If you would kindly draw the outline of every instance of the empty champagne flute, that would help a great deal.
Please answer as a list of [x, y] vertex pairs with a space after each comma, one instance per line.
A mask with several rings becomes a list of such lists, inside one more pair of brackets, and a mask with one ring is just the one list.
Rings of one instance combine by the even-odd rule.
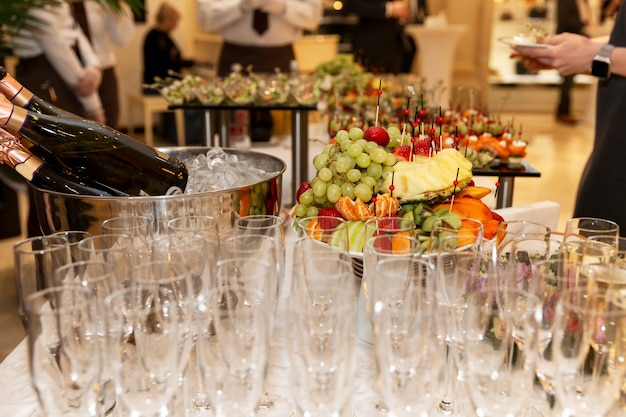
[[25, 301], [25, 309], [28, 316], [29, 365], [33, 386], [43, 410], [49, 417], [100, 417], [105, 414], [100, 402], [101, 354], [102, 350], [96, 309], [90, 290], [79, 286], [60, 286], [45, 289], [29, 295]]
[[107, 219], [102, 222], [102, 234], [105, 235], [113, 234], [117, 235], [122, 234], [126, 234], [133, 240], [130, 248], [139, 263], [150, 259], [149, 246], [155, 234], [155, 226], [153, 217], [138, 215], [124, 215]]
[[[218, 265], [218, 270], [221, 261], [230, 260], [237, 260], [241, 265], [241, 267], [249, 267], [251, 260], [257, 259], [263, 260], [269, 264], [271, 268], [271, 273], [261, 284], [265, 286], [262, 290], [265, 294], [270, 304], [274, 309], [278, 309], [278, 303], [284, 275], [284, 271], [280, 268], [281, 260], [279, 259], [284, 259], [284, 251], [280, 244], [270, 236], [262, 235], [254, 235], [248, 236], [234, 235], [221, 240], [220, 245], [220, 251]], [[217, 285], [221, 285], [219, 281], [224, 276], [217, 273]]]
[[[516, 290], [504, 290], [502, 295], [484, 289], [472, 293], [468, 298], [466, 310], [463, 319], [463, 334], [462, 365], [467, 389], [477, 415], [488, 417], [506, 417], [515, 415], [525, 408], [531, 396], [534, 382], [534, 352], [530, 349], [514, 349], [518, 340], [523, 340], [524, 345], [533, 346], [537, 325], [535, 318], [539, 311], [537, 299], [532, 293]], [[508, 300], [504, 304], [499, 300]]]
[[[192, 288], [191, 295], [194, 305], [203, 299], [214, 285], [218, 255], [218, 240], [208, 240], [205, 236], [186, 230], [180, 230], [165, 234], [156, 236], [151, 243], [151, 258], [155, 261], [167, 262], [172, 261], [182, 263], [188, 267]], [[202, 378], [199, 374], [199, 367], [197, 355], [197, 335], [193, 333], [188, 362], [184, 368], [177, 394], [177, 405], [191, 411], [210, 409], [210, 402], [202, 384]], [[197, 313], [195, 308], [192, 314], [194, 317]], [[192, 326], [191, 330], [195, 333], [196, 327]]]
[[[446, 356], [444, 343], [437, 336], [434, 294], [426, 289], [418, 282], [407, 282], [403, 285], [380, 289], [374, 308], [374, 344], [381, 394], [391, 416], [406, 417], [420, 415], [427, 415], [440, 399], [440, 393], [443, 388]], [[398, 260], [383, 260], [381, 266], [396, 262]]]
[[264, 293], [253, 287], [247, 287], [238, 282], [235, 276], [232, 280], [227, 280], [211, 291], [206, 299], [200, 304], [199, 313], [196, 321], [198, 338], [198, 355], [201, 373], [204, 377], [203, 384], [208, 394], [211, 405], [211, 409], [216, 417], [229, 417], [235, 415], [248, 415], [254, 411], [264, 387], [269, 357], [271, 316]]
[[604, 416], [617, 400], [623, 385], [623, 380], [626, 370], [626, 304], [622, 297], [615, 297], [615, 294], [599, 294], [582, 288], [562, 293], [556, 309], [556, 319], [552, 353], [555, 362], [554, 373], [556, 396], [564, 415], [573, 416]]
[[563, 292], [578, 288], [587, 288], [587, 284], [577, 279], [577, 272], [580, 266], [579, 262], [561, 258], [555, 258], [542, 261], [538, 263], [532, 273], [529, 291], [539, 298], [542, 314], [537, 316], [537, 336], [535, 346], [536, 355], [535, 370], [536, 377], [545, 393], [549, 408], [555, 408], [555, 381], [554, 377], [555, 369], [554, 357], [552, 353], [552, 340], [555, 329], [556, 319], [556, 306]]
[[[462, 406], [458, 401], [460, 397], [459, 388], [455, 383], [459, 368], [459, 351], [462, 340], [462, 328], [460, 324], [467, 304], [467, 297], [475, 290], [494, 287], [492, 273], [491, 263], [494, 259], [491, 250], [495, 248], [482, 238], [482, 223], [472, 219], [465, 219], [469, 226], [468, 230], [459, 230], [450, 228], [445, 225], [436, 224], [431, 233], [431, 261], [436, 264], [436, 275], [434, 288], [437, 304], [441, 313], [437, 317], [440, 322], [438, 326], [440, 332], [439, 336], [446, 342], [446, 365], [445, 382], [441, 400], [437, 406], [437, 412], [447, 415], [459, 413]], [[489, 255], [485, 257], [482, 250], [485, 243]], [[462, 383], [463, 378], [457, 378]]]
[[[282, 290], [284, 281], [285, 267], [285, 239], [284, 222], [281, 217], [274, 215], [249, 215], [236, 218], [234, 226], [234, 235], [246, 237], [265, 236], [272, 238], [276, 243], [275, 251], [276, 249], [277, 277], [279, 286], [278, 291], [279, 297]], [[262, 397], [257, 407], [257, 414], [261, 414], [268, 417], [282, 417], [289, 416], [293, 411], [294, 407], [290, 400], [278, 394], [266, 391]], [[280, 336], [277, 334], [273, 334], [273, 339]]]
[[219, 241], [219, 227], [218, 222], [213, 216], [192, 215], [194, 216], [184, 216], [171, 219], [167, 222], [167, 229], [171, 232], [177, 233], [184, 232], [191, 232], [195, 234], [198, 234], [204, 237], [209, 241]]
[[67, 238], [60, 236], [38, 236], [19, 241], [13, 246], [14, 268], [14, 275], [18, 298], [18, 312], [25, 330], [28, 330], [28, 320], [24, 306], [25, 300], [29, 295], [49, 287], [53, 286], [54, 272], [57, 268], [69, 262], [70, 258], [68, 247]]
[[[322, 417], [341, 416], [347, 410], [352, 390], [355, 367], [355, 305], [351, 296], [344, 291], [337, 291], [337, 285], [330, 280], [319, 280], [311, 283], [311, 287], [305, 290], [301, 288], [293, 292], [289, 300], [287, 328], [287, 352], [289, 363], [288, 378], [293, 397], [296, 401], [299, 411], [304, 415]], [[338, 278], [339, 282], [346, 284], [343, 289], [348, 289], [350, 285], [349, 277]], [[320, 304], [318, 299], [324, 299], [326, 303]]]
[[[419, 239], [403, 233], [398, 234], [392, 233], [380, 232], [375, 235], [372, 231], [373, 236], [367, 239], [363, 249], [363, 271], [357, 308], [357, 337], [367, 343], [373, 343], [373, 307], [376, 300], [370, 295], [376, 292], [375, 286], [386, 286], [386, 280], [378, 274], [376, 266], [378, 262], [384, 259], [409, 259], [421, 257], [422, 249], [422, 243]], [[425, 286], [431, 283], [425, 281]]]
[[103, 261], [113, 266], [116, 278], [120, 287], [126, 287], [131, 285], [132, 279], [130, 272], [133, 267], [137, 265], [138, 260], [132, 249], [133, 241], [129, 235], [123, 234], [108, 234], [106, 235], [94, 235], [84, 239], [79, 242], [77, 248], [80, 255], [80, 259], [84, 261]]
[[194, 299], [205, 295], [213, 285], [213, 279], [211, 266], [216, 264], [218, 256], [216, 246], [209, 246], [209, 242], [203, 237], [199, 235], [188, 233], [173, 233], [175, 234], [159, 235], [154, 237], [150, 244], [150, 252], [152, 261], [161, 261], [165, 262], [170, 261], [179, 262], [185, 265], [188, 269], [192, 285], [192, 292]]
[[112, 380], [112, 372], [104, 354], [106, 346], [105, 333], [105, 322], [104, 301], [106, 297], [116, 290], [123, 288], [115, 275], [115, 270], [112, 264], [97, 260], [82, 261], [72, 262], [58, 268], [55, 272], [55, 285], [60, 286], [79, 286], [88, 289], [91, 293], [93, 302], [95, 306], [98, 335], [101, 345], [101, 358], [102, 368], [100, 378], [100, 392], [99, 397], [105, 413], [110, 412], [115, 405], [115, 391]]
[[140, 265], [138, 270], [133, 270], [133, 285], [114, 292], [105, 299], [105, 306], [107, 330], [107, 359], [111, 363], [118, 404], [130, 415], [152, 417], [167, 415], [172, 412], [170, 408], [189, 354], [192, 335], [191, 320], [194, 307], [191, 284], [186, 266], [175, 262], [149, 262]]
[[[361, 322], [365, 320], [368, 328], [373, 334], [366, 342], [373, 343], [376, 350], [376, 308], [379, 303], [385, 303], [392, 307], [403, 308], [401, 303], [417, 301], [407, 299], [407, 294], [412, 294], [414, 289], [423, 290], [430, 298], [434, 299], [434, 289], [431, 283], [434, 279], [434, 265], [427, 259], [422, 257], [419, 253], [399, 254], [392, 256], [380, 256], [368, 272], [375, 277], [375, 284], [370, 287], [367, 301], [371, 308], [371, 322], [364, 310], [360, 310], [361, 304], [357, 305], [357, 336], [362, 340]], [[378, 378], [376, 384], [371, 387], [375, 395], [368, 395], [367, 400], [356, 402], [354, 413], [356, 417], [387, 415], [390, 411], [385, 399], [380, 393], [384, 388], [394, 393], [394, 388], [388, 387]], [[437, 359], [439, 354], [445, 359], [445, 345], [443, 349], [433, 354], [432, 361], [433, 370], [437, 369]], [[432, 380], [432, 387], [437, 390], [438, 395], [441, 387]], [[433, 344], [442, 344], [441, 340], [433, 340]], [[368, 242], [373, 242], [379, 237], [371, 237]], [[420, 400], [415, 397], [414, 401], [427, 401], [426, 397]], [[428, 339], [428, 333], [423, 333], [424, 340]], [[427, 388], [420, 393], [426, 395]], [[381, 358], [376, 361], [381, 364]], [[420, 248], [419, 241], [416, 246]], [[399, 391], [393, 394], [398, 395]], [[415, 407], [411, 408], [415, 412]], [[414, 335], [409, 338], [418, 336]], [[414, 238], [404, 237], [408, 239]]]
[[53, 233], [49, 236], [58, 236], [66, 238], [68, 242], [68, 247], [70, 254], [70, 262], [75, 262], [81, 260], [81, 256], [78, 250], [78, 244], [84, 239], [93, 235], [89, 232], [85, 231], [74, 230], [69, 231], [61, 231]]

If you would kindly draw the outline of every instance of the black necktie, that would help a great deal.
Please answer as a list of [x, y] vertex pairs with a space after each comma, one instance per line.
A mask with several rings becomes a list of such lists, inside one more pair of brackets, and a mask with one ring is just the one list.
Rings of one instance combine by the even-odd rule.
[[261, 36], [267, 30], [269, 25], [268, 22], [268, 13], [264, 12], [259, 9], [255, 9], [254, 11], [253, 26], [254, 30]]
[[76, 21], [83, 31], [86, 37], [90, 40], [90, 32], [84, 4], [81, 0], [80, 2], [70, 2], [72, 9], [73, 15]]

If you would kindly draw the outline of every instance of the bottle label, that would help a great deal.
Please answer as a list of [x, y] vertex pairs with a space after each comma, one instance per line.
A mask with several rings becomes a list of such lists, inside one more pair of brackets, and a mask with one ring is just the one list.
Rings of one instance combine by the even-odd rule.
[[43, 165], [44, 161], [31, 154], [30, 157], [23, 162], [16, 165], [15, 170], [26, 179], [29, 181], [32, 181], [37, 170]]
[[21, 175], [25, 178], [30, 181], [34, 178], [34, 174], [44, 162], [44, 161], [27, 151], [18, 140], [7, 132], [0, 130], [0, 163], [4, 163], [13, 168]]

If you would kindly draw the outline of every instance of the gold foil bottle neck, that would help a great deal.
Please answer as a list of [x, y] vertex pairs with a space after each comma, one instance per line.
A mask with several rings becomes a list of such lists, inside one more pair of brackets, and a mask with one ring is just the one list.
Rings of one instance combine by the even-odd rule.
[[0, 126], [14, 132], [19, 132], [25, 122], [28, 111], [20, 107], [17, 107], [7, 99], [4, 95], [0, 94]]
[[19, 106], [22, 107], [27, 103], [28, 103], [33, 96], [33, 93], [28, 90], [21, 85], [12, 75], [5, 71], [4, 76], [0, 81], [0, 92], [6, 96], [10, 101]]

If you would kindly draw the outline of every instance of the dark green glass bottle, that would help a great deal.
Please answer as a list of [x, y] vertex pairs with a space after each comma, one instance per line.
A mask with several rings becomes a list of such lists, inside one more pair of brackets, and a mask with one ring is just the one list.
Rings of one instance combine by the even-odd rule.
[[30, 150], [36, 155], [70, 173], [86, 184], [104, 184], [112, 189], [131, 196], [152, 195], [163, 195], [183, 192], [186, 186], [188, 174], [186, 168], [182, 162], [165, 154], [105, 125], [88, 120], [75, 117], [63, 117], [41, 114], [16, 106], [7, 100], [0, 100], [0, 126], [17, 136], [21, 136], [34, 145]]

